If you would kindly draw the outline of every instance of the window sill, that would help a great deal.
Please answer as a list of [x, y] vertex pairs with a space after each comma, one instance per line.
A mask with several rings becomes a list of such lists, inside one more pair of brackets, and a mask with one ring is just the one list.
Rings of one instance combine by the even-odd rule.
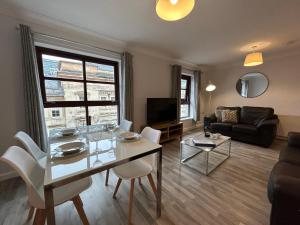
[[186, 118], [181, 118], [180, 121], [185, 121], [194, 119], [191, 117], [184, 117]]

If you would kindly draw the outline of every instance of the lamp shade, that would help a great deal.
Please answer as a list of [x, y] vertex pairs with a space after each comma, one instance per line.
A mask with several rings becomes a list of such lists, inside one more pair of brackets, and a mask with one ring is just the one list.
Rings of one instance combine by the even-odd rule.
[[169, 21], [175, 21], [183, 18], [187, 16], [193, 9], [195, 4], [195, 0], [157, 0], [156, 5], [156, 12], [159, 17], [164, 20]]
[[244, 63], [244, 66], [248, 67], [253, 66], [255, 66], [263, 64], [263, 57], [261, 52], [253, 52], [255, 53], [251, 53], [247, 55], [246, 56]]
[[210, 82], [206, 87], [206, 89], [205, 89], [207, 92], [211, 92], [215, 90], [216, 88], [216, 86]]

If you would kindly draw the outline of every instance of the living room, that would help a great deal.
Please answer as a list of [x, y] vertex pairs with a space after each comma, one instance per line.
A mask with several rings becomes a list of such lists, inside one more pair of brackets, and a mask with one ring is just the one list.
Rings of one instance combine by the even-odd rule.
[[[300, 49], [300, 32], [298, 28], [300, 2], [296, 0], [280, 1], [245, 1], [229, 0], [218, 2], [206, 0], [92, 1], [87, 4], [80, 1], [70, 1], [5, 0], [0, 2], [0, 63], [3, 75], [0, 89], [2, 106], [0, 122], [2, 129], [0, 133], [0, 224], [77, 224], [182, 224], [293, 225], [299, 224], [300, 190], [299, 150], [300, 145], [300, 110], [298, 96]], [[53, 155], [51, 151], [70, 143], [66, 148], [80, 150], [74, 143], [87, 145], [88, 139], [94, 149], [90, 156], [86, 156], [91, 149], [68, 155], [64, 164], [63, 154]], [[60, 189], [67, 193], [74, 189], [68, 187], [76, 182], [82, 183], [76, 196], [69, 194], [58, 201], [55, 193]], [[150, 166], [133, 165], [156, 152], [157, 159], [151, 167], [151, 172], [141, 173]], [[40, 189], [34, 194], [36, 190], [28, 188], [29, 179], [36, 179]], [[263, 79], [251, 94], [251, 79]], [[88, 137], [83, 136], [94, 126], [104, 127]], [[62, 143], [62, 137], [71, 138], [67, 132], [71, 132], [76, 141]], [[37, 149], [39, 157], [48, 162], [37, 161], [31, 149]], [[27, 144], [21, 140], [30, 137], [37, 144]], [[29, 168], [27, 178], [18, 166]], [[178, 14], [169, 11], [184, 10]], [[30, 136], [20, 135], [22, 130]], [[125, 166], [131, 164], [134, 170]], [[31, 165], [23, 166], [30, 161]]]

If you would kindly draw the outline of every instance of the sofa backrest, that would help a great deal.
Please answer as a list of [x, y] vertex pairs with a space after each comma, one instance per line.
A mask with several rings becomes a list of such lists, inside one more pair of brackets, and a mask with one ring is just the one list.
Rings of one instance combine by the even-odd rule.
[[263, 120], [270, 119], [272, 119], [274, 115], [274, 109], [269, 107], [259, 107], [244, 106], [241, 110], [241, 116], [240, 123], [247, 124], [256, 125]]

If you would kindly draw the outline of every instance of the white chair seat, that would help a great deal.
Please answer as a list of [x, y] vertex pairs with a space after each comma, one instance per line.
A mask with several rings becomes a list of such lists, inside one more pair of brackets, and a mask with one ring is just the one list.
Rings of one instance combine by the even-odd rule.
[[[54, 189], [53, 193], [54, 197], [54, 206], [60, 205], [61, 204], [72, 199], [73, 198], [90, 187], [92, 183], [92, 181], [91, 177], [88, 177], [65, 185]], [[34, 198], [29, 198], [30, 203], [33, 207], [41, 209], [45, 209], [44, 193], [43, 189], [43, 185], [42, 185], [38, 188], [39, 196], [41, 197], [40, 199]]]
[[153, 167], [148, 163], [141, 159], [124, 164], [125, 165], [121, 165], [114, 168], [113, 169], [114, 172], [119, 178], [127, 180], [129, 179], [141, 177], [146, 176], [153, 170]]
[[82, 178], [84, 179], [74, 182], [70, 183], [61, 187], [54, 189], [54, 204], [57, 205], [58, 205], [67, 201], [73, 198], [79, 194], [77, 193], [80, 193], [84, 191], [90, 187], [92, 183], [92, 178], [90, 177], [86, 177], [88, 178]]

